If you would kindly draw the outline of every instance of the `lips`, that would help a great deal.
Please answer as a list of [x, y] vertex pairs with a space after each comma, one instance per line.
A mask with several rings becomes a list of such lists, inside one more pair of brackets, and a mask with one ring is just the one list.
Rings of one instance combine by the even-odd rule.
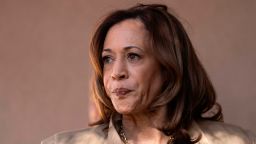
[[113, 93], [117, 96], [124, 96], [131, 92], [132, 90], [124, 88], [117, 88], [115, 89], [114, 89], [112, 93]]

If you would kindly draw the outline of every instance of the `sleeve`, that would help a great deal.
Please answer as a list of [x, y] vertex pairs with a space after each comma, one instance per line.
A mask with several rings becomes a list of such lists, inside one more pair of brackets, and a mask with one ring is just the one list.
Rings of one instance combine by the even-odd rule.
[[78, 130], [73, 131], [61, 132], [57, 133], [54, 135], [47, 138], [42, 141], [41, 140], [41, 144], [83, 144], [101, 144], [103, 143], [105, 139], [105, 135], [103, 135], [102, 128], [103, 127], [96, 127], [94, 128], [90, 128]]
[[251, 144], [256, 144], [256, 135], [250, 131], [247, 131], [247, 135], [249, 139], [250, 143]]
[[49, 137], [41, 141], [41, 144], [57, 144], [56, 141], [56, 135]]

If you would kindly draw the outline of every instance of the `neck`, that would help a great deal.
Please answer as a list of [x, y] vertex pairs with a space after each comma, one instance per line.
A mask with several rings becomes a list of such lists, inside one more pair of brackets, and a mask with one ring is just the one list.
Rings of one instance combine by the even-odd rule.
[[157, 112], [151, 113], [146, 113], [148, 112], [129, 115], [123, 115], [123, 121], [122, 119], [124, 131], [129, 143], [131, 144], [134, 143], [147, 143], [147, 144], [151, 143], [158, 144], [163, 143], [167, 143], [168, 139], [168, 137], [158, 129], [161, 128], [165, 121], [166, 109], [165, 107], [161, 107]]

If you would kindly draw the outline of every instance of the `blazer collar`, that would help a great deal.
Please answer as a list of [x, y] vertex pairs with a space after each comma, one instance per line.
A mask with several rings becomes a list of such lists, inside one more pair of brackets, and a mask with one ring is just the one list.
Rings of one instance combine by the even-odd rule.
[[200, 141], [196, 143], [199, 144], [209, 144], [209, 143], [204, 133], [196, 121], [193, 121], [191, 127], [190, 126], [188, 133], [189, 131], [189, 136], [190, 134], [191, 138], [195, 140], [196, 139], [199, 137], [200, 137]]
[[118, 133], [119, 129], [117, 125], [117, 123], [119, 123], [120, 122], [122, 118], [121, 119], [121, 115], [117, 114], [113, 114], [111, 117], [109, 124], [108, 134], [106, 144], [123, 144], [123, 143]]
[[[109, 123], [109, 126], [107, 139], [105, 144], [123, 144], [123, 143], [118, 133], [119, 129], [119, 126], [118, 128], [117, 124], [122, 121], [120, 120], [122, 119], [121, 115], [118, 114], [112, 115]], [[200, 141], [196, 144], [209, 144], [209, 143], [206, 137], [203, 132], [199, 126], [196, 121], [193, 121], [191, 126], [188, 131], [192, 139], [197, 139], [195, 138], [201, 137]]]

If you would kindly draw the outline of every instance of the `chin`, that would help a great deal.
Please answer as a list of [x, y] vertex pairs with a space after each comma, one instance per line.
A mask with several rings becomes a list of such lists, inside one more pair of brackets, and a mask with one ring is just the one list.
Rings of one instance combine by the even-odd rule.
[[138, 108], [137, 105], [138, 107], [138, 102], [136, 101], [122, 100], [124, 101], [112, 101], [112, 103], [115, 109], [118, 113], [127, 115], [130, 114], [134, 114], [137, 110], [138, 112]]
[[116, 110], [119, 114], [128, 115], [134, 113], [134, 110], [132, 109], [122, 108], [118, 107], [120, 108], [115, 108]]

